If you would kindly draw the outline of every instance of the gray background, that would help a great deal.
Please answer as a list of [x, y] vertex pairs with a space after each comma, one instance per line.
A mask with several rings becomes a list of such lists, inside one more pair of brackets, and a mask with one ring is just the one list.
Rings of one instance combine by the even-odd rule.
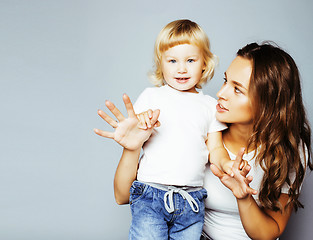
[[[152, 67], [153, 44], [157, 34], [164, 25], [173, 20], [187, 18], [195, 21], [201, 25], [210, 38], [213, 52], [219, 57], [220, 63], [214, 78], [204, 89], [205, 93], [215, 96], [222, 83], [223, 73], [235, 55], [236, 50], [251, 41], [273, 40], [293, 56], [299, 67], [303, 81], [303, 93], [311, 124], [313, 123], [312, 100], [313, 85], [312, 81], [313, 31], [313, 2], [309, 0], [197, 0], [193, 1], [163, 0], [154, 1], [140, 0], [123, 1], [69, 0], [0, 0], [0, 115], [0, 240], [64, 240], [127, 239], [130, 220], [129, 206], [117, 206], [113, 196], [113, 177], [122, 149], [112, 141], [98, 137], [92, 131], [94, 127], [111, 130], [97, 115], [97, 108], [104, 108], [104, 101], [109, 98], [124, 110], [121, 97], [126, 91], [134, 101], [144, 87], [151, 86], [147, 78], [147, 73]], [[312, 239], [313, 206], [312, 199], [313, 175], [309, 174], [304, 185], [301, 198], [306, 206], [291, 218], [282, 239]]]

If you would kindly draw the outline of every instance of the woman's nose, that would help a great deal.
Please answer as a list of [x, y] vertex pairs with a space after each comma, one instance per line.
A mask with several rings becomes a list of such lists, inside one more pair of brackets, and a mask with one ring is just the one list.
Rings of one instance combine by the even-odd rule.
[[226, 96], [227, 96], [226, 92], [227, 90], [225, 85], [224, 84], [218, 92], [217, 92], [216, 96], [220, 99], [227, 99]]

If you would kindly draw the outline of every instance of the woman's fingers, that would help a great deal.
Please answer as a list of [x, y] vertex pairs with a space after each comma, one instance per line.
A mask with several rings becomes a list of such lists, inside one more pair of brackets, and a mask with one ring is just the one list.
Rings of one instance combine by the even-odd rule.
[[123, 101], [127, 111], [128, 115], [128, 117], [132, 118], [135, 117], [136, 117], [135, 111], [134, 110], [133, 105], [128, 95], [127, 94], [123, 94]]
[[241, 148], [238, 153], [237, 155], [234, 163], [233, 166], [234, 169], [239, 169], [240, 171], [240, 165], [243, 160], [242, 158], [244, 154], [245, 150], [245, 148]]
[[251, 166], [250, 165], [246, 165], [240, 172], [240, 174], [244, 177], [246, 177], [250, 170], [251, 170]]
[[113, 132], [109, 132], [98, 129], [94, 129], [94, 132], [98, 135], [106, 138], [110, 138], [112, 139], [114, 138], [114, 134]]
[[107, 100], [106, 102], [105, 100], [105, 104], [107, 107], [118, 120], [120, 122], [126, 119], [125, 118], [123, 115], [115, 105], [111, 102]]
[[98, 115], [110, 125], [114, 128], [116, 128], [118, 124], [117, 122], [104, 112], [102, 110], [98, 110]]

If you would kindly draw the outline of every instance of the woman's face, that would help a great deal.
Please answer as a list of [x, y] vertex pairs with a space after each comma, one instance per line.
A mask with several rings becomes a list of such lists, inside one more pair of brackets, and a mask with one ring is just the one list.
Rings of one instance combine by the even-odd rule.
[[251, 73], [252, 73], [252, 65], [251, 61], [241, 57], [237, 56], [232, 62], [229, 67], [225, 73], [225, 80], [223, 85], [221, 89], [217, 94], [218, 100], [216, 117], [219, 121], [227, 123], [234, 123], [238, 124], [251, 125], [253, 120], [252, 111], [252, 107], [248, 92]]

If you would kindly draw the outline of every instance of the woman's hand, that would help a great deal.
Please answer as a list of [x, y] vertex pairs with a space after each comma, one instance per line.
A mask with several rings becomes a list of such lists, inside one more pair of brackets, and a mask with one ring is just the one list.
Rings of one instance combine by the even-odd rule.
[[133, 106], [128, 96], [124, 93], [123, 99], [128, 115], [127, 119], [123, 115], [115, 105], [111, 101], [106, 101], [105, 104], [107, 107], [117, 119], [117, 122], [104, 112], [102, 110], [98, 110], [98, 115], [116, 130], [113, 132], [109, 132], [97, 129], [94, 129], [94, 132], [100, 136], [113, 139], [122, 146], [126, 149], [131, 150], [136, 150], [142, 147], [143, 143], [148, 140], [152, 132], [154, 126], [157, 122], [159, 115], [160, 111], [158, 110], [152, 111], [152, 118], [149, 120], [153, 127], [149, 128], [146, 130], [139, 128], [140, 123], [134, 111]]
[[242, 148], [237, 155], [231, 170], [233, 172], [233, 176], [231, 176], [223, 172], [217, 167], [213, 164], [210, 165], [211, 170], [215, 176], [219, 177], [220, 181], [228, 188], [231, 190], [236, 198], [241, 199], [245, 198], [250, 195], [253, 194], [253, 195], [257, 194], [257, 191], [251, 188], [249, 185], [253, 178], [250, 176], [246, 177], [249, 172], [251, 168], [250, 165], [247, 165], [242, 168], [242, 157], [244, 153], [244, 148]]

